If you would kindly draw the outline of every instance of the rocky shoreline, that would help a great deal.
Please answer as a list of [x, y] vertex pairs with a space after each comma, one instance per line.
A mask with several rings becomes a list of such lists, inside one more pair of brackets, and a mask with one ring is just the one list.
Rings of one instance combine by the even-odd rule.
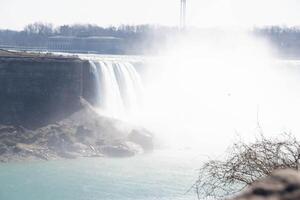
[[18, 125], [0, 125], [0, 162], [10, 162], [30, 160], [51, 160], [63, 158], [73, 159], [80, 157], [127, 157], [153, 150], [153, 134], [142, 128], [130, 125], [119, 120], [99, 115], [89, 103], [83, 99], [80, 99], [81, 109], [75, 112], [61, 121], [38, 128], [34, 130], [30, 130]]
[[300, 200], [300, 175], [299, 171], [297, 171], [290, 169], [285, 170], [278, 170], [274, 172], [269, 176], [255, 182], [251, 185], [246, 188], [245, 190], [235, 197], [230, 200]]

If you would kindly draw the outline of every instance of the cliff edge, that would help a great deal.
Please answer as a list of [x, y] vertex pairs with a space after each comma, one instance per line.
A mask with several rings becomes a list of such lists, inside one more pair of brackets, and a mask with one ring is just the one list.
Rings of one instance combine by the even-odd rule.
[[58, 56], [50, 54], [43, 54], [3, 51], [0, 50], [0, 162], [4, 162], [33, 159], [40, 159], [45, 160], [54, 159], [62, 157], [67, 158], [102, 156], [112, 156], [117, 157], [132, 156], [138, 153], [151, 150], [153, 146], [153, 135], [144, 129], [130, 125], [119, 120], [99, 115], [92, 105], [95, 97], [95, 80], [90, 68], [89, 62], [75, 57]]

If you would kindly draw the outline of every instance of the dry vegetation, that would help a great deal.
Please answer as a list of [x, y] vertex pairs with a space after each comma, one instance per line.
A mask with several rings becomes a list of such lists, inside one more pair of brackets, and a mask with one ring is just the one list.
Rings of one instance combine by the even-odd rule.
[[223, 160], [212, 160], [205, 163], [199, 170], [199, 176], [197, 181], [192, 188], [195, 189], [199, 198], [210, 196], [217, 197], [222, 197], [236, 193], [260, 178], [270, 175], [275, 169], [281, 169], [290, 168], [297, 169], [298, 167], [300, 142], [296, 138], [289, 134], [284, 134], [279, 138], [267, 138], [261, 134], [259, 138], [257, 138], [255, 142], [250, 144], [242, 141], [237, 142], [229, 149], [228, 156]]

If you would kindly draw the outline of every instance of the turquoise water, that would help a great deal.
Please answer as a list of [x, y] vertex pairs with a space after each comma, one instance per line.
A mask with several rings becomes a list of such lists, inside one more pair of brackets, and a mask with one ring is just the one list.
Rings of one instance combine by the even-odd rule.
[[75, 160], [65, 160], [45, 162], [10, 163], [0, 165], [0, 199], [3, 200], [102, 200], [125, 200], [134, 199], [145, 200], [160, 199], [165, 200], [170, 199], [175, 200], [192, 199], [196, 199], [196, 195], [192, 192], [185, 194], [197, 176], [197, 169], [200, 165], [199, 157], [195, 153], [179, 151], [157, 151], [152, 154], [123, 159], [101, 158], [87, 158]]

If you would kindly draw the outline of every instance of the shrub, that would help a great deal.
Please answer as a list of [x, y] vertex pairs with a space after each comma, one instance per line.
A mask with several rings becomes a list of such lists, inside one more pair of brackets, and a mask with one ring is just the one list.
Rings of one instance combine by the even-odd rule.
[[299, 154], [300, 144], [294, 136], [285, 133], [279, 138], [267, 138], [262, 134], [252, 143], [248, 143], [241, 141], [237, 142], [229, 149], [228, 154], [224, 160], [211, 160], [203, 164], [203, 165], [199, 170], [199, 177], [191, 189], [195, 189], [199, 198], [206, 196], [221, 197], [227, 196], [236, 193], [260, 178], [270, 175], [273, 170], [289, 168], [298, 169]]

